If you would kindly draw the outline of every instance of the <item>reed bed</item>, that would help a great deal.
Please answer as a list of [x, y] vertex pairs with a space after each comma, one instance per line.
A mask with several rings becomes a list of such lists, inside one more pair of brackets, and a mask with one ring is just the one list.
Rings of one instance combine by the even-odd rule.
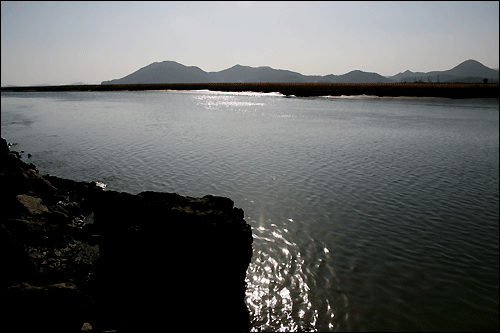
[[119, 84], [85, 85], [40, 86], [18, 87], [2, 87], [1, 91], [25, 92], [30, 91], [40, 92], [55, 91], [114, 91], [169, 90], [193, 90], [234, 91], [238, 92], [243, 91], [262, 92], [266, 93], [277, 92], [287, 96], [307, 97], [318, 96], [339, 96], [368, 95], [381, 97], [385, 96], [396, 97], [400, 96], [417, 97], [475, 98], [499, 98], [499, 84], [466, 84], [444, 83], [284, 83], [260, 82], [258, 83], [175, 83], [153, 84]]

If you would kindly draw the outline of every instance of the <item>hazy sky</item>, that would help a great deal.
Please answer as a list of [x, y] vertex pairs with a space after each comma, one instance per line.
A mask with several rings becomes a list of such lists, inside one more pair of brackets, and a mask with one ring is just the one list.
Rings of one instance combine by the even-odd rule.
[[206, 71], [219, 71], [238, 64], [255, 67], [264, 66], [295, 71], [307, 75], [343, 74], [356, 69], [388, 76], [407, 70], [420, 71], [447, 70], [468, 59], [474, 59], [491, 68], [499, 68], [499, 2], [222, 2], [7, 2], [1, 1], [1, 85], [68, 84], [78, 82], [92, 84], [123, 77], [151, 63], [172, 60], [188, 66], [197, 66]]

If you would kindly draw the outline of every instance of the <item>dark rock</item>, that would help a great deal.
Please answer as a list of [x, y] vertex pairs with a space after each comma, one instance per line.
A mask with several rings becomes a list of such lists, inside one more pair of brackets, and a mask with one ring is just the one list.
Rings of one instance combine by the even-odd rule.
[[41, 204], [42, 199], [32, 196], [24, 194], [21, 194], [16, 196], [16, 198], [21, 205], [22, 205], [25, 210], [25, 213], [30, 214], [36, 215], [41, 214], [48, 211], [47, 207], [45, 205]]
[[36, 172], [38, 175], [39, 171], [34, 164], [31, 163], [27, 166]]
[[0, 180], [2, 184], [2, 191], [7, 194], [23, 194], [29, 192], [36, 192], [39, 197], [43, 198], [52, 197], [58, 193], [57, 189], [45, 179], [36, 172], [37, 170], [28, 165], [19, 159], [13, 154], [4, 154], [0, 168]]
[[2, 309], [2, 331], [9, 332], [79, 332], [88, 315], [88, 309], [91, 304], [90, 300], [73, 284], [69, 283], [62, 283], [44, 286], [34, 286], [27, 283], [24, 283], [10, 287], [0, 293]]
[[26, 250], [25, 245], [16, 240], [3, 224], [0, 224], [0, 259], [2, 272], [0, 275], [0, 290], [2, 290], [21, 281], [28, 281], [34, 274], [36, 267]]
[[[248, 330], [248, 311], [244, 303], [246, 270], [252, 257], [252, 235], [250, 226], [244, 221], [242, 210], [233, 207], [231, 199], [211, 196], [193, 198], [167, 193], [143, 192], [136, 196], [115, 192], [103, 192], [94, 213], [96, 226], [100, 231], [100, 256], [94, 271], [98, 293], [96, 304], [99, 312], [106, 311], [107, 315], [102, 322], [89, 322], [94, 327], [124, 331], [157, 330], [167, 328], [180, 329], [193, 325], [228, 330]], [[166, 322], [166, 313], [171, 320]]]
[[137, 195], [104, 190], [95, 182], [81, 182], [40, 174], [34, 165], [24, 163], [2, 137], [0, 141], [0, 181], [3, 203], [0, 218], [0, 260], [2, 267], [0, 290], [0, 305], [8, 311], [1, 313], [5, 319], [2, 324], [6, 331], [34, 331], [69, 332], [82, 329], [96, 331], [136, 332], [186, 328], [191, 326], [227, 330], [248, 330], [249, 314], [244, 302], [245, 292], [245, 275], [252, 256], [252, 234], [250, 226], [244, 221], [243, 211], [235, 207], [233, 201], [227, 198], [212, 196], [197, 198], [186, 197], [173, 193], [143, 192]]

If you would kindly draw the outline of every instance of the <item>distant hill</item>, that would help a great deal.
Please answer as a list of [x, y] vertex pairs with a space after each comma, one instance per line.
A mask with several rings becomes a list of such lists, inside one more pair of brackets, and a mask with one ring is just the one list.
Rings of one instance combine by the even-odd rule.
[[104, 81], [100, 84], [131, 84], [154, 83], [203, 83], [212, 82], [210, 78], [210, 74], [197, 67], [193, 66], [188, 67], [173, 61], [164, 61], [162, 62], [155, 62], [132, 73], [122, 78], [108, 81]]
[[186, 66], [173, 61], [165, 61], [161, 62], [156, 62], [142, 68], [122, 78], [108, 81], [104, 81], [100, 84], [121, 84], [162, 83], [212, 83], [235, 82], [249, 83], [256, 82], [297, 82], [301, 83], [308, 82], [357, 83], [370, 83], [381, 82], [389, 83], [395, 82], [375, 73], [369, 73], [357, 70], [343, 75], [309, 76], [287, 70], [275, 69], [267, 66], [255, 67], [236, 65], [230, 68], [216, 72], [206, 72], [195, 66]]
[[359, 70], [355, 70], [348, 73], [341, 75], [337, 76], [333, 75], [326, 75], [322, 82], [343, 83], [392, 83], [396, 82], [391, 79], [382, 76], [376, 73], [364, 72]]
[[245, 83], [254, 82], [311, 82], [309, 78], [299, 73], [286, 70], [277, 70], [270, 67], [253, 67], [237, 65], [232, 67], [218, 72], [211, 72], [212, 82], [247, 82]]
[[449, 82], [461, 82], [474, 83], [476, 82], [481, 83], [484, 78], [498, 80], [499, 76], [499, 71], [485, 66], [479, 62], [474, 60], [467, 60], [451, 69], [443, 71], [421, 72], [412, 72], [408, 70], [398, 74], [389, 78], [396, 82], [412, 82], [421, 80], [424, 82]]
[[474, 60], [468, 60], [447, 71], [417, 72], [406, 71], [390, 77], [385, 77], [379, 74], [355, 70], [342, 75], [335, 75], [331, 74], [323, 76], [315, 75], [305, 75], [287, 70], [275, 69], [267, 66], [255, 67], [236, 65], [230, 68], [216, 72], [206, 72], [195, 66], [186, 66], [173, 61], [156, 62], [142, 68], [122, 78], [103, 82], [100, 84], [138, 84], [171, 83], [212, 83], [235, 82], [249, 83], [258, 82], [296, 82], [300, 83], [311, 82], [338, 83], [386, 83], [422, 81], [427, 82], [450, 82], [475, 82], [480, 78], [480, 82], [485, 78], [492, 80], [498, 80], [498, 70], [491, 69]]

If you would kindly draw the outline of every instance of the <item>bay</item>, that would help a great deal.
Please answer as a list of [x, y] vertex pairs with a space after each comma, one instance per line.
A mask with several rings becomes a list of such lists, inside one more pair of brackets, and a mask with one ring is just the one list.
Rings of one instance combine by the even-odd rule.
[[[499, 186], [499, 99], [474, 99], [343, 97], [290, 98], [275, 94], [210, 92], [206, 91], [146, 91], [142, 92], [93, 92], [1, 93], [1, 132], [6, 141], [17, 143], [12, 149], [25, 152], [22, 159], [36, 165], [41, 173], [78, 180], [104, 182], [108, 189], [136, 193], [147, 190], [173, 192], [189, 196], [217, 195], [229, 197], [243, 210], [254, 235], [254, 255], [247, 273], [247, 305], [251, 313], [252, 330], [296, 331], [311, 330], [326, 331], [497, 330], [499, 309]], [[208, 304], [201, 298], [193, 301], [193, 313]]]

